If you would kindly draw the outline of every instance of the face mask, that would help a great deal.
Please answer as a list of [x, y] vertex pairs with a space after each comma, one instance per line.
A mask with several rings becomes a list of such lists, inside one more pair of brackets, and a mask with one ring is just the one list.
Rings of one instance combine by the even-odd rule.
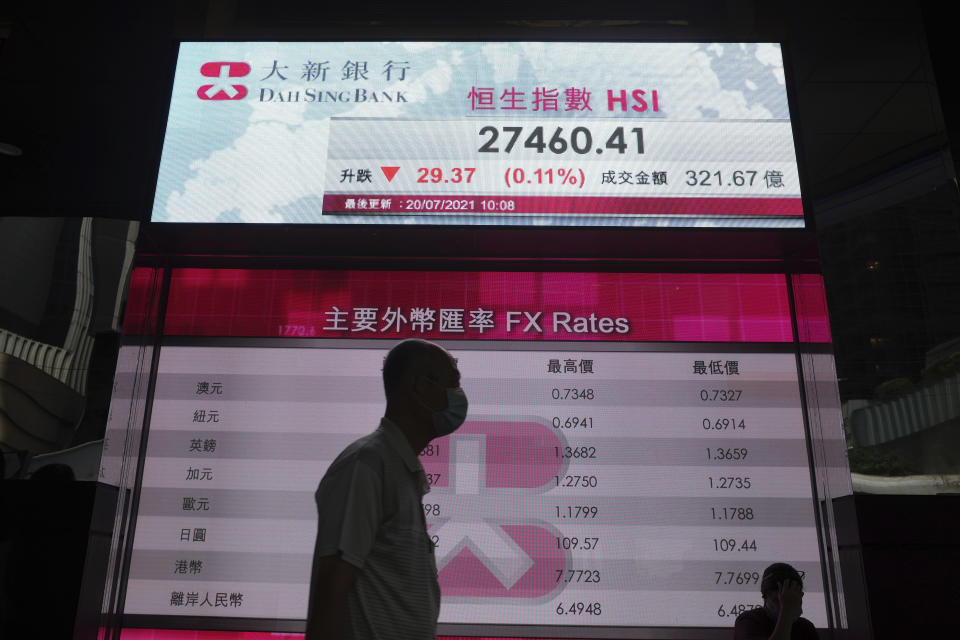
[[438, 411], [434, 410], [432, 414], [432, 420], [434, 432], [437, 437], [448, 435], [457, 430], [464, 422], [467, 414], [468, 400], [462, 388], [446, 388], [447, 400], [447, 409]]

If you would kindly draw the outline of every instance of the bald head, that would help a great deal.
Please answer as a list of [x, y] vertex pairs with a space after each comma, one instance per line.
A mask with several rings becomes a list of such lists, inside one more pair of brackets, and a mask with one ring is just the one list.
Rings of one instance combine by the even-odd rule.
[[383, 370], [383, 381], [385, 394], [388, 398], [393, 394], [402, 389], [404, 380], [409, 380], [422, 373], [428, 373], [443, 367], [450, 362], [450, 356], [442, 347], [426, 340], [416, 339], [407, 339], [394, 346], [388, 353], [384, 361]]

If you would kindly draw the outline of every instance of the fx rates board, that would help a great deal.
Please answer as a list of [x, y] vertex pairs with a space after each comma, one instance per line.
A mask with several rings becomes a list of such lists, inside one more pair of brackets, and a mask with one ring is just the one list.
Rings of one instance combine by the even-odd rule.
[[[787, 560], [805, 574], [804, 615], [820, 627], [828, 626], [795, 355], [791, 352], [762, 353], [708, 345], [551, 343], [545, 344], [463, 341], [448, 345], [459, 364], [470, 405], [467, 421], [457, 433], [434, 441], [419, 455], [432, 488], [422, 502], [438, 565], [442, 596], [440, 624], [467, 624], [608, 627], [731, 626], [737, 613], [760, 604], [759, 578], [766, 564]], [[376, 429], [384, 407], [380, 370], [385, 350], [362, 340], [318, 341], [315, 347], [217, 345], [215, 338], [200, 346], [164, 346], [161, 350], [125, 608], [127, 614], [285, 619], [305, 619], [316, 519], [313, 494], [327, 466], [348, 443]]]

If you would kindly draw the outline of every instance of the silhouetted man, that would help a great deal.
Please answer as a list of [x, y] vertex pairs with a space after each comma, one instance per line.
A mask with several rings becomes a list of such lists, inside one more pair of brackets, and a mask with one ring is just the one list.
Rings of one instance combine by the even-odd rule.
[[406, 340], [393, 347], [383, 363], [383, 380], [387, 403], [385, 414], [375, 432], [350, 444], [329, 467], [316, 492], [319, 519], [308, 605], [306, 640], [374, 639], [379, 640], [434, 640], [441, 599], [433, 546], [427, 532], [421, 497], [430, 490], [417, 454], [433, 439], [453, 432], [465, 421], [468, 400], [460, 386], [460, 375], [453, 357], [438, 345], [422, 340]]
[[809, 620], [801, 617], [802, 609], [803, 586], [801, 576], [791, 565], [784, 563], [774, 563], [765, 569], [761, 581], [761, 592], [764, 602], [763, 606], [743, 613], [736, 619], [734, 640], [817, 640], [818, 637], [814, 626]]

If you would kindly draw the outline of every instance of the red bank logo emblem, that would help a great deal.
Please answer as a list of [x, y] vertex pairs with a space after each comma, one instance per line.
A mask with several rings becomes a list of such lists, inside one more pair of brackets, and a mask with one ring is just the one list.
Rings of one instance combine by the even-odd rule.
[[538, 421], [521, 419], [513, 421], [468, 421], [455, 434], [437, 440], [436, 454], [421, 459], [425, 472], [435, 477], [432, 487], [473, 505], [472, 516], [465, 521], [441, 516], [427, 528], [434, 540], [439, 583], [445, 597], [480, 598], [545, 598], [564, 586], [555, 577], [570, 568], [568, 552], [559, 549], [556, 540], [560, 532], [537, 518], [522, 523], [503, 513], [505, 501], [533, 503], [564, 471], [564, 463], [554, 452], [565, 444], [550, 427]]
[[241, 100], [247, 95], [247, 87], [241, 84], [232, 84], [228, 79], [243, 77], [249, 74], [251, 70], [250, 64], [243, 62], [207, 62], [200, 67], [201, 75], [210, 78], [218, 78], [218, 83], [201, 85], [196, 93], [201, 100]]

